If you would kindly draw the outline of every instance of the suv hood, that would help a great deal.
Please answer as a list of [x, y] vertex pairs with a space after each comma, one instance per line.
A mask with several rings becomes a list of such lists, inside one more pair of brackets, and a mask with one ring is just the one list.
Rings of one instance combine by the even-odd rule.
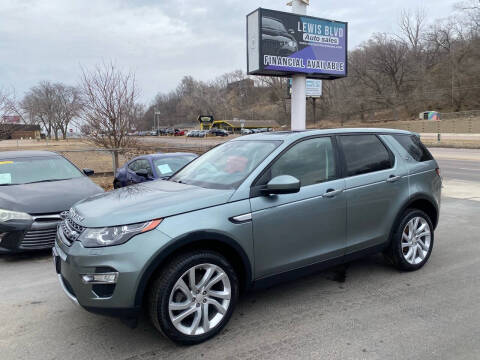
[[222, 190], [210, 189], [167, 181], [157, 180], [121, 188], [107, 193], [94, 196], [77, 203], [74, 208], [76, 214], [75, 221], [85, 227], [105, 227], [137, 223], [179, 214], [226, 203], [235, 190]]
[[3, 186], [0, 187], [0, 208], [9, 210], [25, 212], [31, 214], [48, 214], [59, 213], [68, 209], [74, 204], [80, 200], [98, 193], [104, 193], [102, 189], [85, 176], [64, 180], [48, 182], [42, 182], [27, 184]]

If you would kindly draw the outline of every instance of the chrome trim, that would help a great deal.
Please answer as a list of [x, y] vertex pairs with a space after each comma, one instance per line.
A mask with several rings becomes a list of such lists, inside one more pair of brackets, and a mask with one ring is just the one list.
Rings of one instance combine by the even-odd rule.
[[61, 220], [62, 218], [60, 214], [48, 214], [44, 215], [31, 215], [34, 221], [35, 221], [38, 219], [43, 219], [50, 220], [48, 219], [55, 220]]
[[[119, 273], [117, 272], [107, 272], [105, 273], [94, 273], [82, 274], [80, 275], [81, 279], [84, 284], [95, 284], [93, 285], [102, 284], [116, 284], [117, 282]], [[114, 282], [102, 281], [95, 280], [89, 281], [85, 281], [84, 276], [94, 276], [96, 275], [115, 275], [115, 280]]]
[[244, 214], [232, 217], [231, 220], [232, 221], [236, 223], [242, 223], [247, 222], [252, 220], [252, 213], [246, 213], [248, 214]]
[[80, 305], [76, 297], [75, 297], [71, 294], [70, 293], [67, 289], [64, 283], [61, 275], [59, 274], [57, 274], [57, 276], [63, 290], [67, 296], [75, 305], [80, 306]]

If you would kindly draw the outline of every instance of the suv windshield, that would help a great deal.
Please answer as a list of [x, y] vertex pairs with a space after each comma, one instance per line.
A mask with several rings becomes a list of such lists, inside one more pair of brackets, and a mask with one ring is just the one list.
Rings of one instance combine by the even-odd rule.
[[54, 157], [15, 158], [11, 160], [0, 160], [0, 185], [15, 185], [39, 182], [63, 180], [84, 176], [75, 166], [65, 159], [59, 156]]
[[273, 150], [278, 147], [281, 141], [258, 141], [238, 140], [222, 144], [209, 151], [193, 162], [189, 164], [171, 178], [172, 181], [209, 188], [220, 189], [236, 189], [243, 181]]

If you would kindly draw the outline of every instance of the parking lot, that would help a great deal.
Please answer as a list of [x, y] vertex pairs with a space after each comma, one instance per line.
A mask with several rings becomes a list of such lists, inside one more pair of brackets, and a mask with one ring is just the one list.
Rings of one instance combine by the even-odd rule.
[[72, 304], [63, 293], [57, 280], [49, 252], [32, 255], [0, 255], [0, 359], [234, 359], [391, 359], [477, 359], [480, 352], [480, 240], [480, 150], [437, 149], [431, 151], [439, 161], [445, 186], [439, 225], [436, 232], [435, 245], [430, 262], [418, 272], [400, 273], [379, 256], [374, 256], [309, 277], [243, 296], [225, 331], [211, 341], [192, 347], [177, 346], [159, 335], [143, 316], [137, 329], [130, 329], [116, 319], [93, 315]]

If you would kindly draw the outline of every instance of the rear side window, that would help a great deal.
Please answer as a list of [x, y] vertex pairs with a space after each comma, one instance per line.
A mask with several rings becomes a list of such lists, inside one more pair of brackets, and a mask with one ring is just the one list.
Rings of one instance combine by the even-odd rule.
[[414, 159], [419, 162], [425, 162], [423, 161], [433, 160], [433, 157], [417, 136], [413, 135], [392, 135], [400, 144], [410, 155]]
[[376, 135], [345, 135], [339, 136], [340, 144], [345, 158], [346, 166], [347, 176], [353, 176], [378, 171], [391, 168], [393, 165], [393, 159], [385, 146]]

